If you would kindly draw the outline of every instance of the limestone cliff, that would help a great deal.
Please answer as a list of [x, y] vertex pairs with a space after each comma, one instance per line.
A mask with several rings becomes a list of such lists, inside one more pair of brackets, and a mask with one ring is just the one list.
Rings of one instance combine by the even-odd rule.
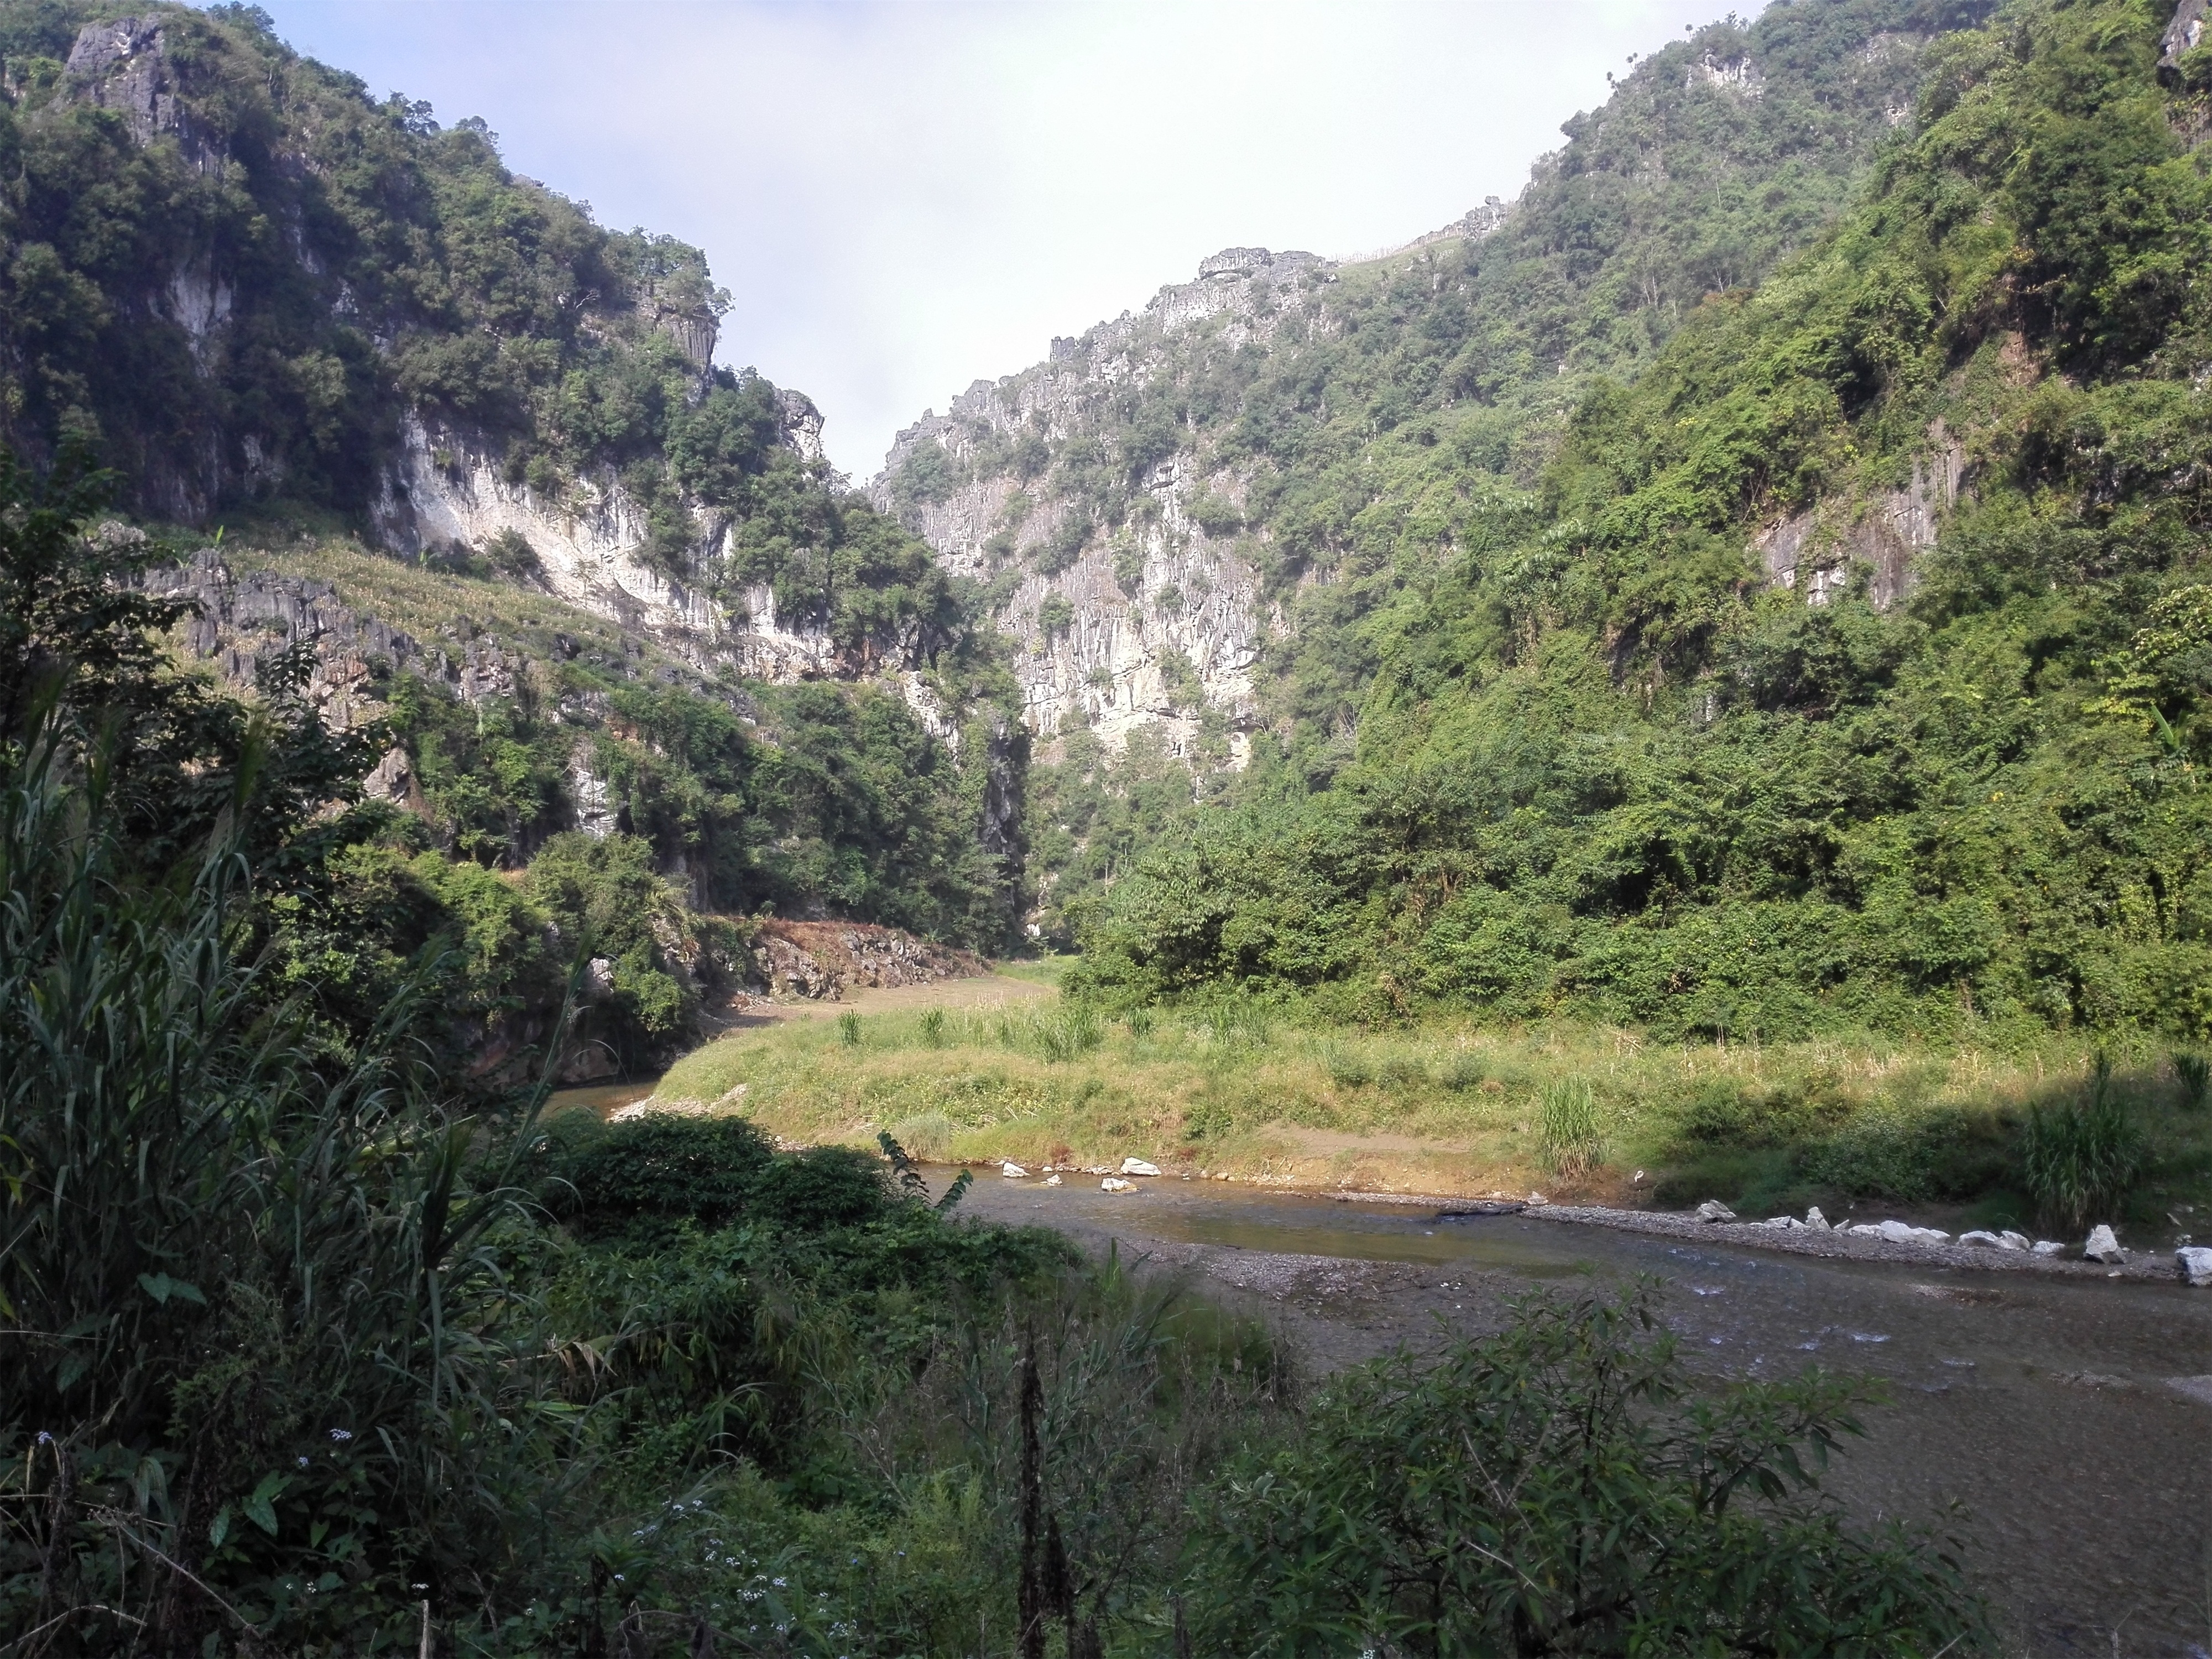
[[[1229, 248], [1201, 262], [1196, 281], [1163, 288], [1142, 310], [1054, 343], [1047, 362], [998, 382], [976, 381], [941, 416], [931, 412], [899, 434], [871, 497], [927, 538], [949, 568], [987, 584], [1020, 648], [1016, 667], [1030, 729], [1048, 738], [1081, 725], [1118, 744], [1139, 727], [1159, 727], [1175, 754], [1193, 753], [1209, 715], [1227, 732], [1231, 763], [1242, 763], [1255, 712], [1254, 675], [1271, 617], [1241, 517], [1248, 480], [1237, 467], [1176, 450], [1131, 468], [1127, 518], [1109, 535], [1079, 492], [1038, 481], [1043, 457], [1096, 440], [1118, 392], [1152, 379], [1170, 355], [1194, 354], [1200, 363], [1268, 346], [1292, 318], [1327, 326], [1323, 297], [1335, 267], [1310, 252]], [[908, 471], [925, 454], [957, 481], [941, 488], [910, 483]]]

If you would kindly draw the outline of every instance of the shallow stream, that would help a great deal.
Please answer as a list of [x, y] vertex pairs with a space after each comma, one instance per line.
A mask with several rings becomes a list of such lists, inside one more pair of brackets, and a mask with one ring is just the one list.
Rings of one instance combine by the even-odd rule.
[[1087, 1242], [1178, 1256], [1231, 1291], [1248, 1279], [1238, 1258], [1252, 1253], [1399, 1265], [1379, 1295], [1340, 1312], [1283, 1310], [1285, 1324], [1325, 1364], [1407, 1341], [1435, 1340], [1437, 1323], [1493, 1323], [1502, 1296], [1588, 1273], [1614, 1282], [1647, 1273], [1668, 1280], [1667, 1319], [1702, 1369], [1746, 1376], [1790, 1375], [1810, 1362], [1884, 1380], [1890, 1401], [1864, 1414], [1870, 1437], [1850, 1447], [1832, 1485], [1860, 1516], [1937, 1522], [1966, 1540], [1968, 1565], [2003, 1611], [2010, 1651], [2048, 1655], [2189, 1656], [2212, 1651], [2212, 1290], [1779, 1255], [1517, 1216], [1443, 1219], [1432, 1210], [1162, 1179], [1127, 1195], [1103, 1194], [1093, 1177], [1057, 1189], [983, 1175], [962, 1206], [965, 1213], [1051, 1225]]

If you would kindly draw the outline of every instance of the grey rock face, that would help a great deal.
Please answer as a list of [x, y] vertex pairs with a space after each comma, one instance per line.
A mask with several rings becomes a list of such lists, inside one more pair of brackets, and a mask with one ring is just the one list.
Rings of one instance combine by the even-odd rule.
[[2086, 1258], [2111, 1265], [2118, 1265], [2125, 1261], [2125, 1252], [2118, 1243], [2110, 1225], [2100, 1224], [2093, 1229], [2084, 1246], [2084, 1255]]
[[[870, 497], [928, 540], [950, 569], [987, 581], [1011, 565], [1023, 571], [999, 615], [1024, 646], [1016, 663], [1029, 730], [1044, 738], [1085, 725], [1116, 745], [1138, 729], [1159, 728], [1173, 753], [1190, 752], [1208, 707], [1229, 716], [1231, 756], [1241, 760], [1254, 702], [1252, 676], [1267, 632], [1256, 571], [1238, 544], [1245, 482], [1226, 471], [1200, 476], [1187, 453], [1160, 462], [1139, 479], [1137, 523], [1114, 538], [1101, 531], [1048, 571], [1039, 550], [1077, 532], [1084, 509], [1016, 464], [976, 466], [986, 455], [1015, 453], [1025, 441], [1053, 446], [1083, 437], [1096, 426], [1100, 398], [1147, 375], [1187, 330], [1208, 325], [1221, 350], [1269, 340], [1287, 319], [1310, 310], [1309, 279], [1326, 276], [1328, 263], [1310, 253], [1234, 247], [1204, 260], [1197, 281], [1162, 289], [1139, 313], [1101, 325], [1074, 338], [1055, 338], [1048, 362], [998, 382], [975, 381], [941, 416], [932, 411], [899, 434]], [[917, 501], [902, 495], [901, 468], [931, 445], [969, 475], [949, 492]]]
[[1802, 589], [1814, 606], [1824, 605], [1850, 586], [1856, 570], [1869, 572], [1868, 596], [1877, 609], [1891, 609], [1911, 592], [1917, 556], [1935, 546], [1942, 519], [1956, 503], [1964, 484], [1964, 447], [1940, 427], [1929, 434], [1930, 448], [1914, 463], [1911, 477], [1900, 489], [1868, 499], [1826, 501], [1766, 529], [1754, 542], [1772, 586]]
[[2212, 1248], [2185, 1246], [2178, 1249], [2175, 1254], [2180, 1275], [2190, 1285], [2199, 1287], [2212, 1286]]
[[2161, 78], [2172, 81], [2179, 73], [2180, 57], [2185, 52], [2203, 44], [2212, 24], [2212, 0], [2180, 0], [2161, 40], [2162, 52], [2158, 65]]

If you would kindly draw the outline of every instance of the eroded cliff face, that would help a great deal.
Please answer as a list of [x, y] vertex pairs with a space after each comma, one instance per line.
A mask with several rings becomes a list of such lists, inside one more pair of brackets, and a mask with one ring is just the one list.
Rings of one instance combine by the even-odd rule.
[[[1117, 746], [1139, 728], [1158, 727], [1172, 753], [1192, 756], [1209, 730], [1224, 737], [1231, 764], [1243, 763], [1256, 711], [1254, 677], [1270, 625], [1253, 539], [1243, 532], [1247, 476], [1188, 451], [1129, 467], [1133, 498], [1125, 521], [1110, 531], [1091, 522], [1091, 506], [1046, 472], [1051, 457], [1096, 438], [1103, 409], [1116, 392], [1149, 379], [1171, 354], [1211, 358], [1268, 346], [1287, 325], [1304, 335], [1322, 316], [1318, 298], [1334, 277], [1332, 263], [1306, 252], [1234, 247], [1202, 262], [1196, 281], [1163, 288], [1142, 310], [1054, 343], [1047, 362], [999, 382], [976, 381], [941, 416], [932, 412], [900, 434], [870, 493], [876, 505], [926, 538], [948, 567], [988, 585], [1000, 623], [1017, 638], [1025, 723], [1045, 739], [1085, 726]], [[904, 470], [932, 447], [944, 455], [958, 481], [940, 491], [908, 487]]]

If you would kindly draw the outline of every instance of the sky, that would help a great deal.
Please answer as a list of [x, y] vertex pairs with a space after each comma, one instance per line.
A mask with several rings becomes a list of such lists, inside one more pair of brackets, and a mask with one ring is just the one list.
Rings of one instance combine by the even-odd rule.
[[1227, 246], [1304, 248], [1337, 258], [1380, 251], [1450, 222], [1491, 195], [1510, 200], [1568, 118], [1605, 100], [1607, 72], [1722, 14], [1719, 0], [1359, 0], [1355, 3], [1076, 3], [759, 4], [694, 0], [263, 0], [283, 36], [301, 52], [431, 105], [441, 123], [479, 115], [498, 136], [509, 166], [590, 205], [602, 224], [664, 232], [702, 247], [732, 300], [716, 356], [807, 392], [824, 413], [830, 458], [858, 482], [874, 476], [896, 432], [981, 378], [1005, 376], [1043, 358], [1052, 338], [1141, 307], [1161, 285], [1193, 279], [1200, 259]]

